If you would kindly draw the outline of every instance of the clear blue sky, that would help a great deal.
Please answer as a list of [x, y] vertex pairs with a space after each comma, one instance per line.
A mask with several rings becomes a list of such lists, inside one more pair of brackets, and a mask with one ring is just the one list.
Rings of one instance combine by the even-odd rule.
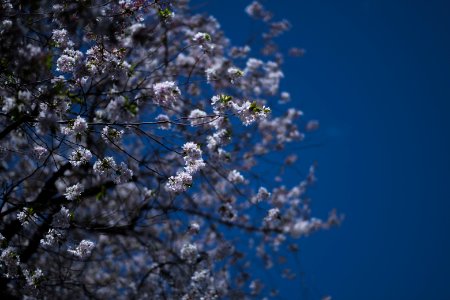
[[[275, 17], [287, 17], [295, 27], [280, 41], [282, 46], [294, 45], [306, 48], [308, 54], [302, 59], [288, 60], [283, 87], [291, 92], [295, 105], [301, 108], [309, 118], [318, 118], [321, 122], [321, 130], [313, 138], [323, 146], [299, 152], [300, 158], [307, 163], [317, 159], [319, 165], [318, 176], [319, 180], [313, 192], [313, 208], [318, 215], [325, 216], [328, 209], [336, 207], [347, 216], [342, 227], [301, 240], [303, 269], [308, 290], [300, 289], [295, 281], [283, 291], [284, 299], [318, 299], [321, 294], [330, 294], [336, 299], [450, 299], [450, 117], [450, 1], [378, 0], [275, 0], [262, 2], [275, 11]], [[248, 1], [230, 1], [208, 0], [204, 8], [218, 18], [227, 34], [235, 44], [242, 44], [250, 32], [249, 21], [242, 12]]]

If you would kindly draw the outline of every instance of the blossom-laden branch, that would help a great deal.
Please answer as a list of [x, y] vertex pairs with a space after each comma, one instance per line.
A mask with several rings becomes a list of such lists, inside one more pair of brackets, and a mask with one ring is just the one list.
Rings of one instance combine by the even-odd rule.
[[[315, 181], [315, 165], [288, 188], [281, 178], [289, 167], [295, 174], [295, 155], [289, 153], [289, 145], [304, 140], [305, 134], [318, 128], [317, 121], [304, 122], [300, 110], [284, 106], [290, 99], [289, 93], [281, 90], [283, 54], [277, 50], [275, 39], [292, 26], [286, 20], [274, 21], [274, 15], [256, 1], [247, 6], [245, 12], [267, 29], [260, 37], [262, 55], [257, 52], [258, 37], [252, 37], [249, 45], [231, 45], [214, 17], [193, 12], [186, 1], [155, 0], [85, 1], [5, 1], [0, 2], [0, 293], [3, 298], [45, 298], [178, 299], [261, 298], [273, 293], [250, 268], [261, 262], [270, 270], [280, 249], [295, 249], [295, 239], [338, 224], [342, 219], [333, 210], [325, 221], [312, 216], [307, 190]], [[270, 160], [279, 168], [262, 169]], [[300, 50], [293, 48], [290, 54], [298, 54]]]

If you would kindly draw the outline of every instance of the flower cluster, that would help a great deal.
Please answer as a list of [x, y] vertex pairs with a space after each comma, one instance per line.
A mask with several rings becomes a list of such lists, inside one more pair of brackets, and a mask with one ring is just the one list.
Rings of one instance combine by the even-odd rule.
[[113, 157], [105, 157], [105, 158], [97, 160], [94, 164], [93, 168], [94, 172], [98, 174], [103, 177], [107, 177], [112, 178], [116, 184], [119, 184], [127, 182], [131, 180], [133, 175], [133, 170], [129, 169], [126, 163], [122, 162], [118, 166]]
[[268, 11], [257, 1], [253, 1], [252, 3], [245, 8], [245, 12], [250, 16], [256, 19], [261, 19], [265, 21], [269, 21], [272, 17], [272, 14]]
[[[285, 106], [292, 99], [288, 91], [280, 91], [286, 52], [277, 46], [275, 38], [290, 29], [290, 22], [277, 19], [260, 2], [254, 1], [244, 9], [261, 31], [256, 43], [233, 45], [215, 18], [203, 13], [193, 13], [188, 0], [146, 1], [142, 0], [98, 1], [46, 1], [21, 1], [3, 0], [0, 9], [5, 18], [0, 21], [1, 50], [0, 69], [6, 70], [0, 84], [0, 128], [0, 181], [3, 185], [0, 230], [0, 292], [4, 298], [44, 299], [80, 297], [118, 299], [199, 299], [264, 298], [273, 293], [253, 270], [273, 267], [275, 251], [295, 250], [295, 239], [338, 224], [341, 218], [333, 211], [326, 220], [312, 217], [308, 188], [316, 181], [314, 165], [303, 180], [289, 187], [284, 179], [298, 173], [296, 169], [297, 156], [287, 144], [301, 141], [320, 126], [317, 121], [300, 120], [301, 110]], [[302, 52], [291, 47], [290, 54], [298, 56]], [[267, 168], [269, 161], [277, 166]]]
[[280, 218], [280, 210], [277, 208], [272, 208], [268, 211], [267, 215], [264, 219], [265, 222], [271, 224], [269, 223], [273, 223], [276, 220]]
[[7, 271], [3, 274], [8, 278], [14, 278], [18, 276], [19, 275], [20, 267], [20, 259], [18, 254], [17, 253], [15, 248], [11, 247], [8, 247], [2, 251], [0, 257], [0, 262], [4, 264]]
[[188, 263], [193, 264], [196, 260], [198, 256], [198, 249], [196, 245], [195, 244], [187, 243], [185, 244], [184, 244], [180, 251], [180, 256], [182, 259], [187, 261]]
[[89, 257], [91, 254], [95, 246], [94, 242], [87, 240], [82, 240], [79, 244], [75, 249], [68, 249], [67, 251], [73, 255], [76, 256], [81, 259], [85, 259]]
[[68, 33], [66, 29], [56, 29], [52, 31], [52, 38], [56, 45], [57, 46], [62, 48], [66, 48], [66, 47], [70, 48], [74, 46], [74, 43], [68, 39]]
[[243, 71], [237, 68], [233, 67], [232, 67], [227, 70], [227, 72], [231, 83], [234, 83], [235, 80], [243, 76]]
[[164, 107], [171, 107], [175, 105], [180, 97], [181, 93], [179, 89], [173, 81], [167, 81], [163, 82], [157, 83], [153, 85], [154, 99], [155, 103]]
[[217, 150], [220, 146], [224, 146], [229, 143], [231, 139], [230, 136], [231, 134], [229, 130], [225, 129], [220, 129], [212, 135], [208, 136], [207, 139], [207, 148], [211, 151]]
[[191, 111], [189, 115], [189, 119], [192, 126], [196, 126], [204, 124], [208, 120], [206, 112], [203, 111], [199, 109], [195, 109]]
[[251, 198], [251, 202], [255, 204], [258, 203], [262, 202], [261, 201], [269, 199], [270, 195], [271, 195], [265, 187], [260, 187], [257, 193], [254, 197]]
[[185, 168], [188, 173], [193, 174], [205, 166], [205, 164], [202, 158], [202, 152], [199, 145], [196, 144], [192, 142], [187, 142], [189, 143], [184, 144], [182, 148], [183, 149], [184, 159], [186, 164]]
[[34, 272], [31, 272], [27, 269], [26, 269], [22, 271], [25, 277], [26, 281], [28, 285], [34, 288], [36, 288], [40, 281], [43, 279], [44, 275], [41, 269], [37, 268]]
[[192, 186], [192, 180], [193, 180], [192, 176], [189, 172], [185, 171], [178, 171], [176, 175], [174, 176], [169, 177], [169, 178], [166, 184], [166, 188], [170, 191], [175, 192], [182, 192], [186, 190], [188, 188]]
[[167, 115], [163, 114], [159, 114], [156, 118], [156, 120], [158, 123], [158, 127], [163, 130], [169, 130], [171, 127], [170, 119]]
[[114, 128], [109, 126], [105, 126], [102, 130], [102, 133], [101, 133], [103, 140], [107, 143], [119, 144], [124, 133], [124, 130], [118, 130]]
[[205, 166], [202, 156], [202, 151], [200, 148], [200, 146], [192, 142], [187, 142], [182, 146], [183, 152], [183, 157], [185, 162], [185, 166], [183, 170], [177, 172], [176, 176], [171, 176], [167, 182], [166, 187], [169, 191], [176, 192], [183, 192], [192, 185], [192, 175], [196, 173]]
[[48, 151], [46, 147], [39, 146], [35, 146], [33, 149], [33, 153], [37, 160], [42, 161], [44, 158], [48, 153]]
[[104, 158], [96, 161], [94, 164], [93, 168], [94, 172], [100, 175], [105, 177], [108, 176], [115, 174], [117, 167], [116, 163], [113, 157], [106, 157]]
[[82, 63], [81, 62], [83, 55], [81, 51], [70, 49], [66, 49], [63, 51], [63, 55], [60, 56], [57, 61], [57, 71], [64, 72], [64, 73], [73, 72], [78, 65]]
[[209, 34], [201, 32], [197, 32], [192, 39], [195, 42], [200, 44], [205, 42], [207, 41], [211, 41], [211, 36]]
[[70, 164], [77, 167], [87, 163], [91, 160], [92, 156], [91, 152], [87, 149], [82, 147], [80, 147], [75, 150], [72, 153], [69, 158], [69, 160]]
[[17, 218], [20, 222], [22, 226], [27, 226], [31, 223], [29, 222], [34, 222], [37, 220], [37, 216], [32, 208], [24, 208], [18, 213], [17, 214]]
[[129, 166], [123, 162], [122, 161], [118, 167], [117, 167], [114, 178], [114, 182], [117, 184], [119, 184], [127, 182], [131, 180], [133, 175], [133, 171], [127, 167]]
[[68, 123], [67, 127], [62, 127], [62, 132], [67, 135], [74, 134], [78, 136], [79, 136], [87, 131], [88, 127], [88, 125], [85, 119], [79, 116], [74, 120], [72, 120]]
[[237, 184], [244, 183], [245, 181], [244, 177], [242, 175], [239, 171], [235, 170], [233, 170], [229, 172], [227, 178], [229, 181], [235, 184]]
[[258, 120], [262, 120], [267, 118], [268, 114], [271, 112], [270, 108], [269, 108], [265, 106], [257, 106], [259, 105], [254, 102], [250, 103], [249, 101], [245, 101], [240, 107], [238, 104], [233, 103], [233, 108], [235, 111], [239, 116], [245, 126], [247, 126]]
[[84, 190], [84, 186], [82, 184], [78, 183], [76, 184], [66, 188], [66, 193], [64, 194], [67, 200], [72, 201], [79, 198], [81, 194]]
[[71, 215], [69, 211], [70, 210], [63, 206], [62, 206], [59, 212], [54, 215], [53, 218], [52, 226], [56, 227], [54, 228], [66, 229], [70, 227], [70, 221]]
[[62, 239], [62, 234], [60, 231], [53, 228], [50, 228], [48, 232], [44, 237], [44, 238], [40, 240], [40, 244], [44, 247], [52, 247], [56, 245], [58, 241]]
[[200, 45], [200, 47], [203, 51], [208, 52], [212, 51], [214, 49], [214, 45], [210, 42], [212, 41], [211, 36], [207, 33], [201, 32], [199, 32], [195, 34], [192, 39], [193, 42]]

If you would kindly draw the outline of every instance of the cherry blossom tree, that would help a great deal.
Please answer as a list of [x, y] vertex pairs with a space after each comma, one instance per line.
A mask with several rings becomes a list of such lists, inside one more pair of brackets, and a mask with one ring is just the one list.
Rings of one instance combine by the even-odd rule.
[[[0, 293], [2, 298], [95, 299], [244, 299], [275, 295], [253, 269], [257, 263], [270, 270], [279, 252], [297, 250], [297, 238], [339, 224], [341, 218], [333, 212], [324, 220], [312, 217], [307, 191], [314, 181], [315, 166], [293, 186], [283, 184], [283, 172], [264, 174], [258, 171], [269, 155], [281, 159], [280, 170], [295, 165], [296, 157], [287, 151], [287, 145], [301, 142], [307, 132], [317, 128], [317, 121], [305, 122], [298, 108], [288, 108], [289, 93], [279, 89], [282, 73], [283, 54], [278, 49], [274, 39], [291, 27], [287, 20], [278, 21], [257, 1], [246, 6], [246, 13], [265, 28], [261, 37], [261, 44], [231, 45], [214, 17], [193, 12], [187, 0], [168, 1], [156, 0], [88, 0], [36, 1], [0, 0]], [[295, 56], [303, 55], [302, 49], [294, 48], [287, 52]]]

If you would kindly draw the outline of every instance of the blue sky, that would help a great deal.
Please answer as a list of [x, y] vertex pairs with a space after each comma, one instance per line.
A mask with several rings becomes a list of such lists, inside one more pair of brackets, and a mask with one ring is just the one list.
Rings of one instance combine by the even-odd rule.
[[[318, 148], [304, 149], [297, 154], [306, 165], [315, 160], [319, 162], [318, 181], [313, 192], [313, 208], [317, 215], [325, 217], [328, 210], [335, 207], [346, 215], [346, 220], [340, 228], [314, 235], [300, 241], [302, 266], [307, 290], [300, 288], [298, 281], [284, 286], [283, 299], [319, 299], [322, 294], [330, 294], [336, 299], [450, 299], [450, 216], [450, 135], [449, 131], [450, 89], [450, 1], [353, 0], [280, 0], [262, 2], [274, 11], [276, 19], [288, 18], [294, 28], [280, 40], [281, 46], [296, 45], [307, 49], [306, 57], [287, 60], [283, 89], [290, 91], [295, 105], [303, 110], [307, 118], [318, 118], [321, 122], [321, 130], [310, 139], [322, 145]], [[242, 12], [248, 1], [230, 1], [208, 0], [203, 8], [217, 17], [226, 33], [236, 45], [244, 43], [250, 31], [250, 22]]]

